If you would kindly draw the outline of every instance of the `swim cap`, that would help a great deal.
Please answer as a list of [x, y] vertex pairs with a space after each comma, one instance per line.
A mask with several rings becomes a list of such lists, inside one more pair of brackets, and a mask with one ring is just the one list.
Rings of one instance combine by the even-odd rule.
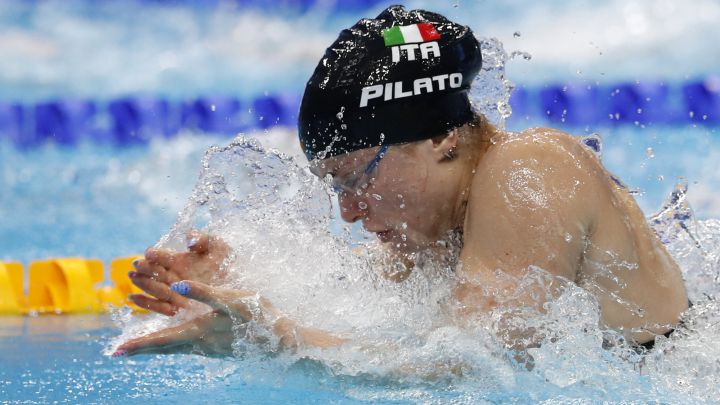
[[322, 159], [374, 146], [417, 141], [444, 134], [473, 120], [474, 116], [468, 96], [470, 85], [481, 67], [481, 53], [479, 44], [469, 27], [454, 23], [438, 14], [422, 10], [407, 11], [401, 6], [390, 6], [374, 19], [363, 19], [350, 28], [342, 31], [336, 41], [327, 49], [306, 86], [299, 113], [299, 135], [302, 148], [309, 160]]

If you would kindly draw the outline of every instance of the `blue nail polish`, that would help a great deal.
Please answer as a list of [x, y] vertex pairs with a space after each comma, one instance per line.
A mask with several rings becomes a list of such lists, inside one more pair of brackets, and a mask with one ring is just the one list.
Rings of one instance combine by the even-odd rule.
[[193, 248], [199, 242], [199, 238], [197, 237], [192, 237], [187, 243], [187, 247], [189, 248]]
[[183, 281], [178, 282], [174, 283], [170, 286], [171, 290], [183, 296], [187, 296], [190, 293], [191, 287], [188, 282]]

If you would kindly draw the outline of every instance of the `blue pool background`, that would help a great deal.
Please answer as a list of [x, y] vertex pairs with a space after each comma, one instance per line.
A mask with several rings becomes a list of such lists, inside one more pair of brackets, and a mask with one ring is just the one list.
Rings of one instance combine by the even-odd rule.
[[[202, 154], [208, 145], [225, 143], [237, 132], [245, 132], [292, 152], [294, 115], [304, 83], [323, 50], [340, 29], [391, 4], [383, 1], [131, 1], [38, 1], [0, 3], [0, 22], [6, 29], [0, 40], [3, 62], [0, 69], [0, 259], [24, 261], [56, 256], [86, 256], [105, 260], [140, 252], [169, 229], [196, 181]], [[518, 85], [511, 101], [515, 112], [507, 124], [511, 130], [539, 124], [558, 127], [579, 135], [601, 132], [605, 142], [604, 163], [634, 190], [647, 215], [657, 210], [681, 177], [689, 182], [689, 199], [699, 218], [720, 218], [720, 155], [720, 54], [710, 40], [719, 36], [720, 7], [712, 1], [698, 1], [682, 8], [667, 1], [593, 3], [551, 1], [541, 4], [517, 0], [498, 5], [477, 1], [408, 1], [406, 6], [432, 8], [471, 26], [479, 37], [499, 37], [507, 51], [529, 51], [529, 61], [519, 54], [507, 66], [507, 77]], [[0, 400], [36, 402], [128, 402], [139, 399], [200, 401], [209, 396], [221, 402], [359, 402], [348, 387], [379, 382], [334, 380], [320, 367], [297, 365], [281, 378], [259, 363], [252, 372], [224, 373], [220, 364], [185, 364], [182, 356], [164, 359], [144, 358], [119, 362], [100, 355], [106, 341], [118, 333], [108, 317], [0, 317]], [[485, 400], [531, 402], [558, 397], [558, 392], [486, 394]]]

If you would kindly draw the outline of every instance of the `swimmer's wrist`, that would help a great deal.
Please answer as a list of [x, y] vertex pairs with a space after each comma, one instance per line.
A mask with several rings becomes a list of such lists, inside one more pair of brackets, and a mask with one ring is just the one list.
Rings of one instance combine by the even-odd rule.
[[278, 338], [282, 347], [292, 349], [296, 348], [298, 344], [297, 327], [297, 323], [294, 321], [282, 315], [277, 317], [272, 327], [273, 331]]

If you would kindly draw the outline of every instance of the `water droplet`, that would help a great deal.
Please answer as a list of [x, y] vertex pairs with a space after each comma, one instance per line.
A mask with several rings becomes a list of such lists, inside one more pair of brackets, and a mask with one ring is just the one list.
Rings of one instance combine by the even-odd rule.
[[658, 177], [658, 181], [664, 181], [664, 177], [663, 175], [659, 175]]
[[639, 108], [636, 110], [638, 114], [642, 114], [642, 110], [643, 112], [642, 108]]
[[379, 201], [382, 200], [382, 196], [381, 196], [377, 194], [372, 194], [372, 196], [375, 200]]
[[649, 158], [653, 158], [655, 157], [653, 148], [649, 147], [646, 150], [646, 156]]
[[347, 129], [347, 125], [343, 123], [342, 125], [341, 123], [341, 128], [342, 130], [346, 130]]
[[510, 54], [509, 59], [514, 59], [519, 56], [520, 56], [525, 60], [530, 60], [532, 59], [532, 55], [530, 53], [521, 51], [514, 51]]
[[368, 207], [367, 203], [363, 202], [365, 201], [361, 201], [359, 202], [358, 203], [358, 208], [362, 210], [366, 210]]
[[521, 37], [521, 33], [519, 31], [515, 31], [513, 35], [516, 39], [517, 38]]
[[343, 107], [345, 106], [341, 107], [340, 112], [337, 113], [336, 116], [339, 120], [341, 120], [343, 119], [345, 107]]
[[403, 222], [401, 225], [402, 229], [407, 229], [407, 223]]
[[569, 233], [565, 233], [564, 237], [565, 241], [569, 243], [570, 242], [571, 242], [573, 238], [571, 234]]
[[500, 114], [502, 118], [508, 118], [512, 113], [512, 109], [509, 103], [508, 103], [504, 101], [500, 101], [495, 105], [497, 105], [497, 109]]
[[405, 208], [405, 204], [404, 203], [400, 205], [399, 208], [404, 209]]

